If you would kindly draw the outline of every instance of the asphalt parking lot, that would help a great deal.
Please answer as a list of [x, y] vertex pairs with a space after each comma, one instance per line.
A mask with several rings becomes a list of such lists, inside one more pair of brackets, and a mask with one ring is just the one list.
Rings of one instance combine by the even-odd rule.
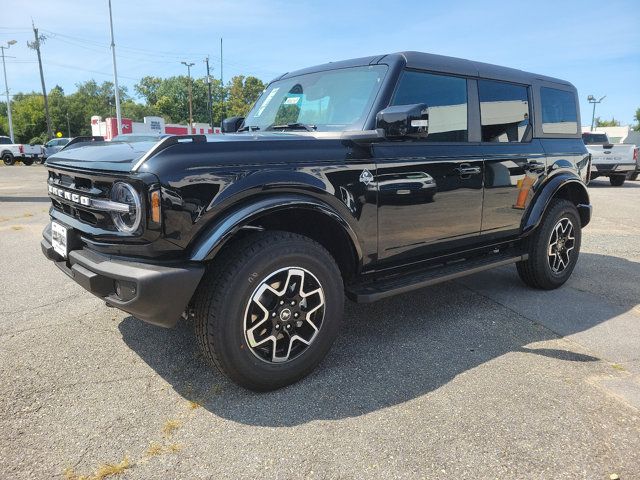
[[315, 479], [406, 478], [563, 478], [608, 479], [613, 473], [623, 479], [640, 478], [640, 182], [628, 182], [621, 188], [611, 187], [607, 180], [596, 180], [590, 187], [595, 218], [584, 232], [581, 258], [572, 278], [563, 288], [548, 293], [527, 289], [511, 266], [367, 305], [347, 304], [343, 334], [320, 369], [302, 382], [277, 392], [257, 394], [243, 390], [207, 368], [197, 352], [191, 326], [185, 321], [172, 331], [150, 326], [102, 304], [46, 261], [39, 248], [41, 230], [49, 219], [43, 166], [0, 167], [0, 472], [1, 478], [100, 478], [115, 472], [132, 479], [310, 478]]

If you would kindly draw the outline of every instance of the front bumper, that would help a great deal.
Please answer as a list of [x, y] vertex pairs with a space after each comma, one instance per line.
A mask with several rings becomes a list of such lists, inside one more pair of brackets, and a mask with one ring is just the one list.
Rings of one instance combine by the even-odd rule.
[[55, 252], [51, 244], [51, 228], [50, 224], [44, 229], [41, 244], [44, 255], [55, 263], [62, 271], [88, 291], [102, 299], [109, 305], [124, 311], [146, 322], [165, 327], [173, 327], [185, 310], [204, 273], [204, 267], [199, 264], [170, 264], [163, 265], [143, 263], [121, 258], [115, 258], [84, 248], [70, 251], [66, 260]]

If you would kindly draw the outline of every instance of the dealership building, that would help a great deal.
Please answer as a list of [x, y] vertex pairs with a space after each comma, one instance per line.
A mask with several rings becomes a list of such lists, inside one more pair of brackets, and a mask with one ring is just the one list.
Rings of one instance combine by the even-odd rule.
[[[182, 135], [191, 134], [221, 133], [219, 126], [212, 128], [208, 123], [193, 123], [190, 130], [188, 125], [174, 124], [167, 124], [162, 117], [154, 116], [144, 117], [143, 122], [135, 122], [127, 118], [122, 118], [122, 134], [155, 134], [159, 135], [164, 134]], [[117, 122], [116, 118], [108, 117], [103, 120], [101, 116], [91, 116], [91, 127], [92, 135], [104, 137], [106, 140], [110, 140], [114, 137], [117, 130]]]

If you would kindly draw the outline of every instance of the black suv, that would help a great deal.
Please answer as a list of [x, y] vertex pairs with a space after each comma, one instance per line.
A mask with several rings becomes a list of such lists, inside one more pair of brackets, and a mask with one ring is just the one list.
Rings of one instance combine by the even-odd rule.
[[108, 304], [153, 324], [171, 327], [182, 317], [193, 318], [197, 341], [208, 361], [237, 383], [254, 390], [269, 390], [289, 384], [312, 372], [326, 354], [339, 332], [345, 295], [356, 302], [369, 302], [490, 268], [515, 264], [522, 280], [532, 288], [551, 289], [561, 286], [572, 273], [579, 255], [582, 228], [590, 221], [591, 209], [586, 186], [590, 158], [582, 141], [576, 89], [566, 81], [476, 62], [416, 52], [406, 52], [337, 62], [285, 74], [271, 82], [247, 116], [223, 121], [224, 135], [167, 137], [155, 143], [111, 143], [89, 138], [78, 139], [47, 160], [51, 223], [43, 232], [42, 251], [65, 273]]

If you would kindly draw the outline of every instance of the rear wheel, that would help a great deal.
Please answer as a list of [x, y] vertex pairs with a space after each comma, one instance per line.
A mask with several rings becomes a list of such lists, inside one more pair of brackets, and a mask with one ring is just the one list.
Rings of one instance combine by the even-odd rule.
[[265, 232], [252, 235], [236, 243], [220, 254], [203, 279], [196, 294], [194, 305], [197, 342], [207, 361], [236, 383], [253, 390], [264, 391], [276, 389], [295, 382], [310, 373], [324, 358], [338, 334], [344, 307], [343, 284], [339, 269], [331, 255], [321, 246], [307, 237], [284, 232]]
[[567, 281], [576, 265], [579, 254], [581, 241], [581, 226], [579, 216], [575, 205], [569, 201], [561, 199], [556, 199], [550, 204], [540, 225], [525, 241], [524, 250], [529, 256], [528, 260], [517, 263], [517, 270], [520, 277], [526, 284], [534, 288], [549, 289], [554, 289], [559, 287]]
[[12, 154], [10, 153], [5, 153], [2, 157], [3, 161], [5, 165], [10, 166], [14, 164], [15, 162], [15, 160]]
[[613, 175], [609, 177], [610, 182], [612, 186], [621, 186], [625, 183], [626, 177], [626, 175]]

